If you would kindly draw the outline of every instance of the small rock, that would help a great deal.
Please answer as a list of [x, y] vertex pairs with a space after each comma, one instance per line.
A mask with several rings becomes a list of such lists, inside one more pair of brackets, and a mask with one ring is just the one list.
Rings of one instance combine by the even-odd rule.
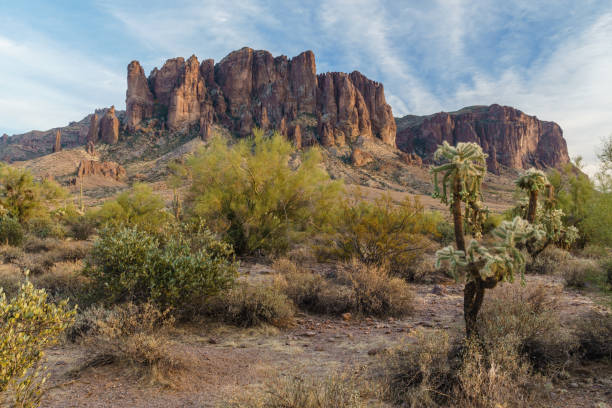
[[213, 338], [209, 338], [208, 341], [209, 344], [218, 344], [218, 341], [217, 340]]
[[571, 382], [569, 385], [569, 387], [574, 388], [579, 388], [579, 384], [575, 382]]
[[350, 321], [352, 317], [352, 314], [350, 313], [346, 313], [342, 314], [342, 319], [345, 321]]
[[312, 331], [309, 331], [302, 333], [301, 336], [306, 337], [312, 337], [316, 336], [316, 332]]
[[441, 296], [445, 295], [447, 292], [445, 288], [441, 286], [435, 284], [431, 292], [431, 293], [436, 295]]

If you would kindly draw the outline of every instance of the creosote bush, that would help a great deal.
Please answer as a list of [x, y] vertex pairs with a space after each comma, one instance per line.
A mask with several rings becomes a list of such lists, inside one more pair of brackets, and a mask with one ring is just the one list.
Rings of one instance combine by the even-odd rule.
[[[123, 227], [118, 229], [110, 228], [103, 230], [94, 245], [84, 272], [91, 280], [102, 298], [109, 303], [115, 303], [127, 301], [138, 303], [152, 302], [163, 309], [172, 308], [174, 312], [181, 314], [198, 313], [208, 297], [231, 286], [237, 274], [237, 265], [230, 247], [218, 241], [207, 231], [201, 231], [191, 242], [186, 236], [179, 232], [172, 234], [163, 243], [155, 236], [136, 227]], [[198, 242], [199, 248], [192, 250], [193, 240]]]
[[14, 246], [18, 246], [22, 244], [24, 237], [24, 233], [23, 228], [19, 222], [19, 221], [12, 217], [7, 215], [3, 215], [5, 216], [0, 216], [0, 243], [9, 245]]
[[283, 275], [286, 283], [285, 290], [290, 299], [300, 308], [317, 313], [331, 314], [354, 313], [359, 315], [384, 317], [389, 316], [399, 317], [411, 313], [414, 307], [414, 293], [407, 283], [403, 279], [390, 276], [387, 269], [379, 266], [362, 264], [357, 260], [345, 265], [341, 265], [333, 276], [325, 277], [312, 272], [299, 270], [291, 271]]
[[135, 226], [144, 231], [151, 233], [162, 233], [167, 224], [172, 220], [172, 216], [166, 209], [163, 199], [155, 193], [149, 185], [136, 183], [131, 190], [121, 193], [116, 199], [106, 201], [98, 211], [88, 216], [94, 218], [103, 226], [117, 227], [122, 226]]
[[39, 289], [35, 289], [31, 282], [26, 282], [21, 287], [17, 296], [8, 301], [0, 287], [0, 402], [11, 406], [28, 407], [35, 407], [39, 405], [43, 391], [43, 386], [47, 378], [42, 365], [44, 358], [44, 350], [57, 342], [58, 338], [72, 322], [77, 309], [69, 310], [66, 300], [57, 304], [48, 302], [46, 291]]
[[341, 185], [337, 182], [332, 182], [328, 174], [321, 166], [321, 153], [315, 148], [302, 152], [297, 152], [290, 142], [277, 133], [269, 137], [264, 136], [263, 131], [255, 130], [252, 138], [242, 139], [231, 147], [221, 138], [214, 138], [209, 145], [187, 159], [185, 167], [175, 167], [175, 174], [190, 176], [191, 188], [186, 200], [186, 214], [205, 218], [212, 229], [230, 243], [238, 255], [248, 255], [266, 253], [282, 253], [306, 236], [309, 231], [324, 223], [329, 214], [329, 210], [338, 200]]
[[425, 235], [435, 235], [438, 219], [426, 213], [417, 198], [412, 199], [408, 198], [396, 205], [388, 195], [371, 202], [364, 201], [363, 197], [358, 196], [351, 200], [342, 201], [337, 208], [330, 226], [331, 232], [318, 249], [322, 257], [349, 261], [354, 258], [368, 265], [388, 266], [390, 272], [411, 278], [414, 274], [411, 268], [415, 259], [425, 250], [432, 245]]

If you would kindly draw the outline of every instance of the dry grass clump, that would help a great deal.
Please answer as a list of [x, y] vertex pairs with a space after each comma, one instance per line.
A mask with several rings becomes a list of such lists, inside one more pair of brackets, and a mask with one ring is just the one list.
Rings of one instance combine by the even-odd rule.
[[549, 246], [536, 257], [526, 264], [526, 268], [527, 272], [535, 274], [551, 275], [558, 274], [572, 258], [572, 256], [569, 252], [554, 246]]
[[356, 378], [348, 376], [332, 376], [322, 379], [287, 376], [278, 380], [267, 389], [265, 393], [255, 396], [239, 397], [221, 406], [225, 408], [346, 408], [359, 408], [372, 407]]
[[117, 305], [110, 309], [105, 309], [101, 307], [92, 307], [79, 316], [73, 328], [68, 334], [69, 338], [73, 340], [79, 339], [91, 352], [92, 357], [87, 361], [83, 368], [91, 367], [106, 364], [122, 364], [134, 369], [143, 377], [155, 383], [168, 386], [176, 385], [172, 382], [172, 377], [187, 366], [188, 356], [182, 353], [177, 343], [170, 339], [169, 335], [174, 325], [174, 320], [167, 311], [162, 312], [151, 304], [137, 305], [130, 303]]
[[288, 327], [292, 325], [294, 320], [294, 306], [277, 283], [267, 284], [252, 284], [242, 283], [233, 288], [216, 296], [210, 303], [209, 313], [215, 317], [228, 323], [243, 327], [252, 327], [264, 324], [270, 324], [277, 327]]
[[507, 284], [489, 292], [481, 311], [479, 329], [480, 337], [478, 341], [466, 342], [450, 336], [444, 331], [421, 332], [417, 334], [417, 344], [400, 347], [384, 359], [382, 372], [388, 400], [400, 406], [417, 407], [523, 407], [546, 406], [545, 395], [540, 392], [548, 375], [554, 375], [565, 369], [573, 360], [578, 347], [575, 336], [561, 326], [556, 310], [555, 298], [549, 288], [539, 285], [523, 287]]
[[595, 260], [577, 258], [571, 260], [564, 265], [561, 271], [563, 277], [567, 286], [572, 287], [581, 288], [585, 286], [590, 277], [600, 272], [600, 267]]
[[542, 377], [534, 373], [527, 359], [516, 352], [516, 348], [500, 341], [486, 352], [476, 343], [463, 343], [455, 339], [450, 338], [447, 332], [437, 330], [424, 333], [420, 331], [417, 335], [418, 343], [413, 346], [405, 346], [397, 349], [384, 358], [382, 377], [386, 386], [385, 396], [388, 401], [399, 406], [418, 408], [425, 407], [453, 407], [470, 408], [525, 407], [544, 406], [541, 402], [537, 389], [542, 383]]
[[0, 256], [5, 263], [11, 263], [24, 270], [29, 270], [32, 275], [37, 275], [45, 273], [51, 270], [56, 263], [65, 262], [75, 262], [84, 259], [87, 255], [91, 247], [89, 242], [70, 241], [60, 240], [53, 238], [47, 238], [43, 239], [35, 237], [29, 237], [22, 249], [3, 245], [0, 249]]
[[74, 262], [68, 261], [54, 264], [49, 271], [38, 275], [32, 276], [31, 280], [36, 287], [45, 289], [52, 299], [56, 300], [68, 298], [71, 303], [78, 304], [80, 308], [84, 308], [84, 303], [88, 301], [89, 295], [91, 288], [90, 280], [81, 273], [83, 265], [80, 261]]
[[338, 314], [349, 312], [361, 315], [382, 317], [391, 316], [398, 317], [411, 313], [414, 307], [414, 294], [409, 286], [403, 279], [390, 276], [386, 267], [367, 265], [357, 261], [353, 261], [349, 264], [341, 265], [333, 276], [326, 277], [294, 267], [284, 266], [284, 277], [286, 281], [285, 291], [298, 307], [315, 313]]
[[551, 292], [552, 288], [541, 285], [531, 285], [524, 287], [514, 284], [505, 284], [493, 290], [485, 300], [480, 317], [481, 321], [480, 332], [487, 345], [493, 347], [498, 343], [502, 343], [507, 347], [513, 347], [516, 352], [527, 357], [534, 368], [551, 374], [561, 372], [572, 360], [572, 356], [578, 347], [573, 335], [561, 325], [557, 309], [556, 297]]
[[585, 360], [598, 360], [603, 359], [612, 360], [612, 315], [608, 313], [606, 314], [594, 311], [587, 316], [577, 320], [575, 332], [580, 346], [581, 357]]

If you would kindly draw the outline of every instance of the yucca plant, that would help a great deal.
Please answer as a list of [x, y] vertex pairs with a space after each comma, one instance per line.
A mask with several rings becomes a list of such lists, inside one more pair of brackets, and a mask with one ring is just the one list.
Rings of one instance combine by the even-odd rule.
[[[485, 290], [493, 288], [501, 281], [513, 281], [516, 273], [523, 275], [525, 260], [523, 255], [517, 246], [523, 245], [528, 241], [540, 240], [543, 235], [542, 231], [519, 217], [515, 217], [512, 221], [504, 221], [493, 233], [497, 240], [495, 246], [487, 248], [474, 239], [466, 246], [464, 231], [464, 219], [471, 229], [475, 238], [479, 238], [482, 227], [484, 206], [481, 201], [481, 187], [486, 171], [485, 163], [487, 156], [477, 143], [459, 143], [455, 148], [444, 142], [434, 154], [434, 159], [448, 162], [432, 168], [435, 186], [434, 197], [440, 198], [443, 203], [448, 204], [453, 217], [455, 234], [456, 248], [449, 246], [437, 251], [437, 268], [443, 262], [449, 263], [453, 274], [458, 278], [461, 271], [465, 273], [466, 283], [464, 289], [464, 315], [467, 338], [477, 335], [477, 316], [484, 300]], [[443, 174], [441, 195], [438, 184], [439, 174]]]

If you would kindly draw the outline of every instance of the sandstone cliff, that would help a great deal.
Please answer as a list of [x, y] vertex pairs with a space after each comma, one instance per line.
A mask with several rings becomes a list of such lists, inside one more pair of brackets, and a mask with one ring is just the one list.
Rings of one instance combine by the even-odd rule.
[[533, 166], [541, 168], [556, 167], [569, 162], [567, 146], [560, 127], [555, 122], [545, 122], [511, 107], [496, 105], [467, 107], [455, 112], [442, 112], [427, 116], [416, 116], [410, 115], [397, 119], [398, 129], [396, 139], [397, 147], [407, 153], [415, 153], [422, 157], [426, 162], [431, 161], [432, 155], [438, 145], [445, 141], [453, 145], [460, 142], [478, 142], [489, 156], [487, 163], [489, 171], [499, 173], [502, 166], [513, 168], [527, 168]]
[[198, 126], [203, 139], [210, 138], [210, 124], [218, 123], [242, 135], [249, 133], [255, 125], [265, 129], [276, 129], [290, 137], [300, 146], [318, 143], [328, 146], [349, 144], [358, 137], [377, 138], [390, 145], [395, 145], [395, 123], [390, 106], [386, 103], [383, 85], [370, 80], [358, 72], [317, 74], [314, 54], [310, 50], [290, 59], [285, 56], [274, 57], [266, 51], [243, 48], [228, 55], [216, 64], [210, 59], [201, 62], [193, 55], [186, 61], [182, 58], [169, 59], [160, 69], [155, 68], [147, 79], [140, 64], [135, 60], [128, 65], [128, 90], [126, 96], [127, 116], [126, 123], [128, 130], [135, 130], [142, 122], [157, 117], [171, 130]]

